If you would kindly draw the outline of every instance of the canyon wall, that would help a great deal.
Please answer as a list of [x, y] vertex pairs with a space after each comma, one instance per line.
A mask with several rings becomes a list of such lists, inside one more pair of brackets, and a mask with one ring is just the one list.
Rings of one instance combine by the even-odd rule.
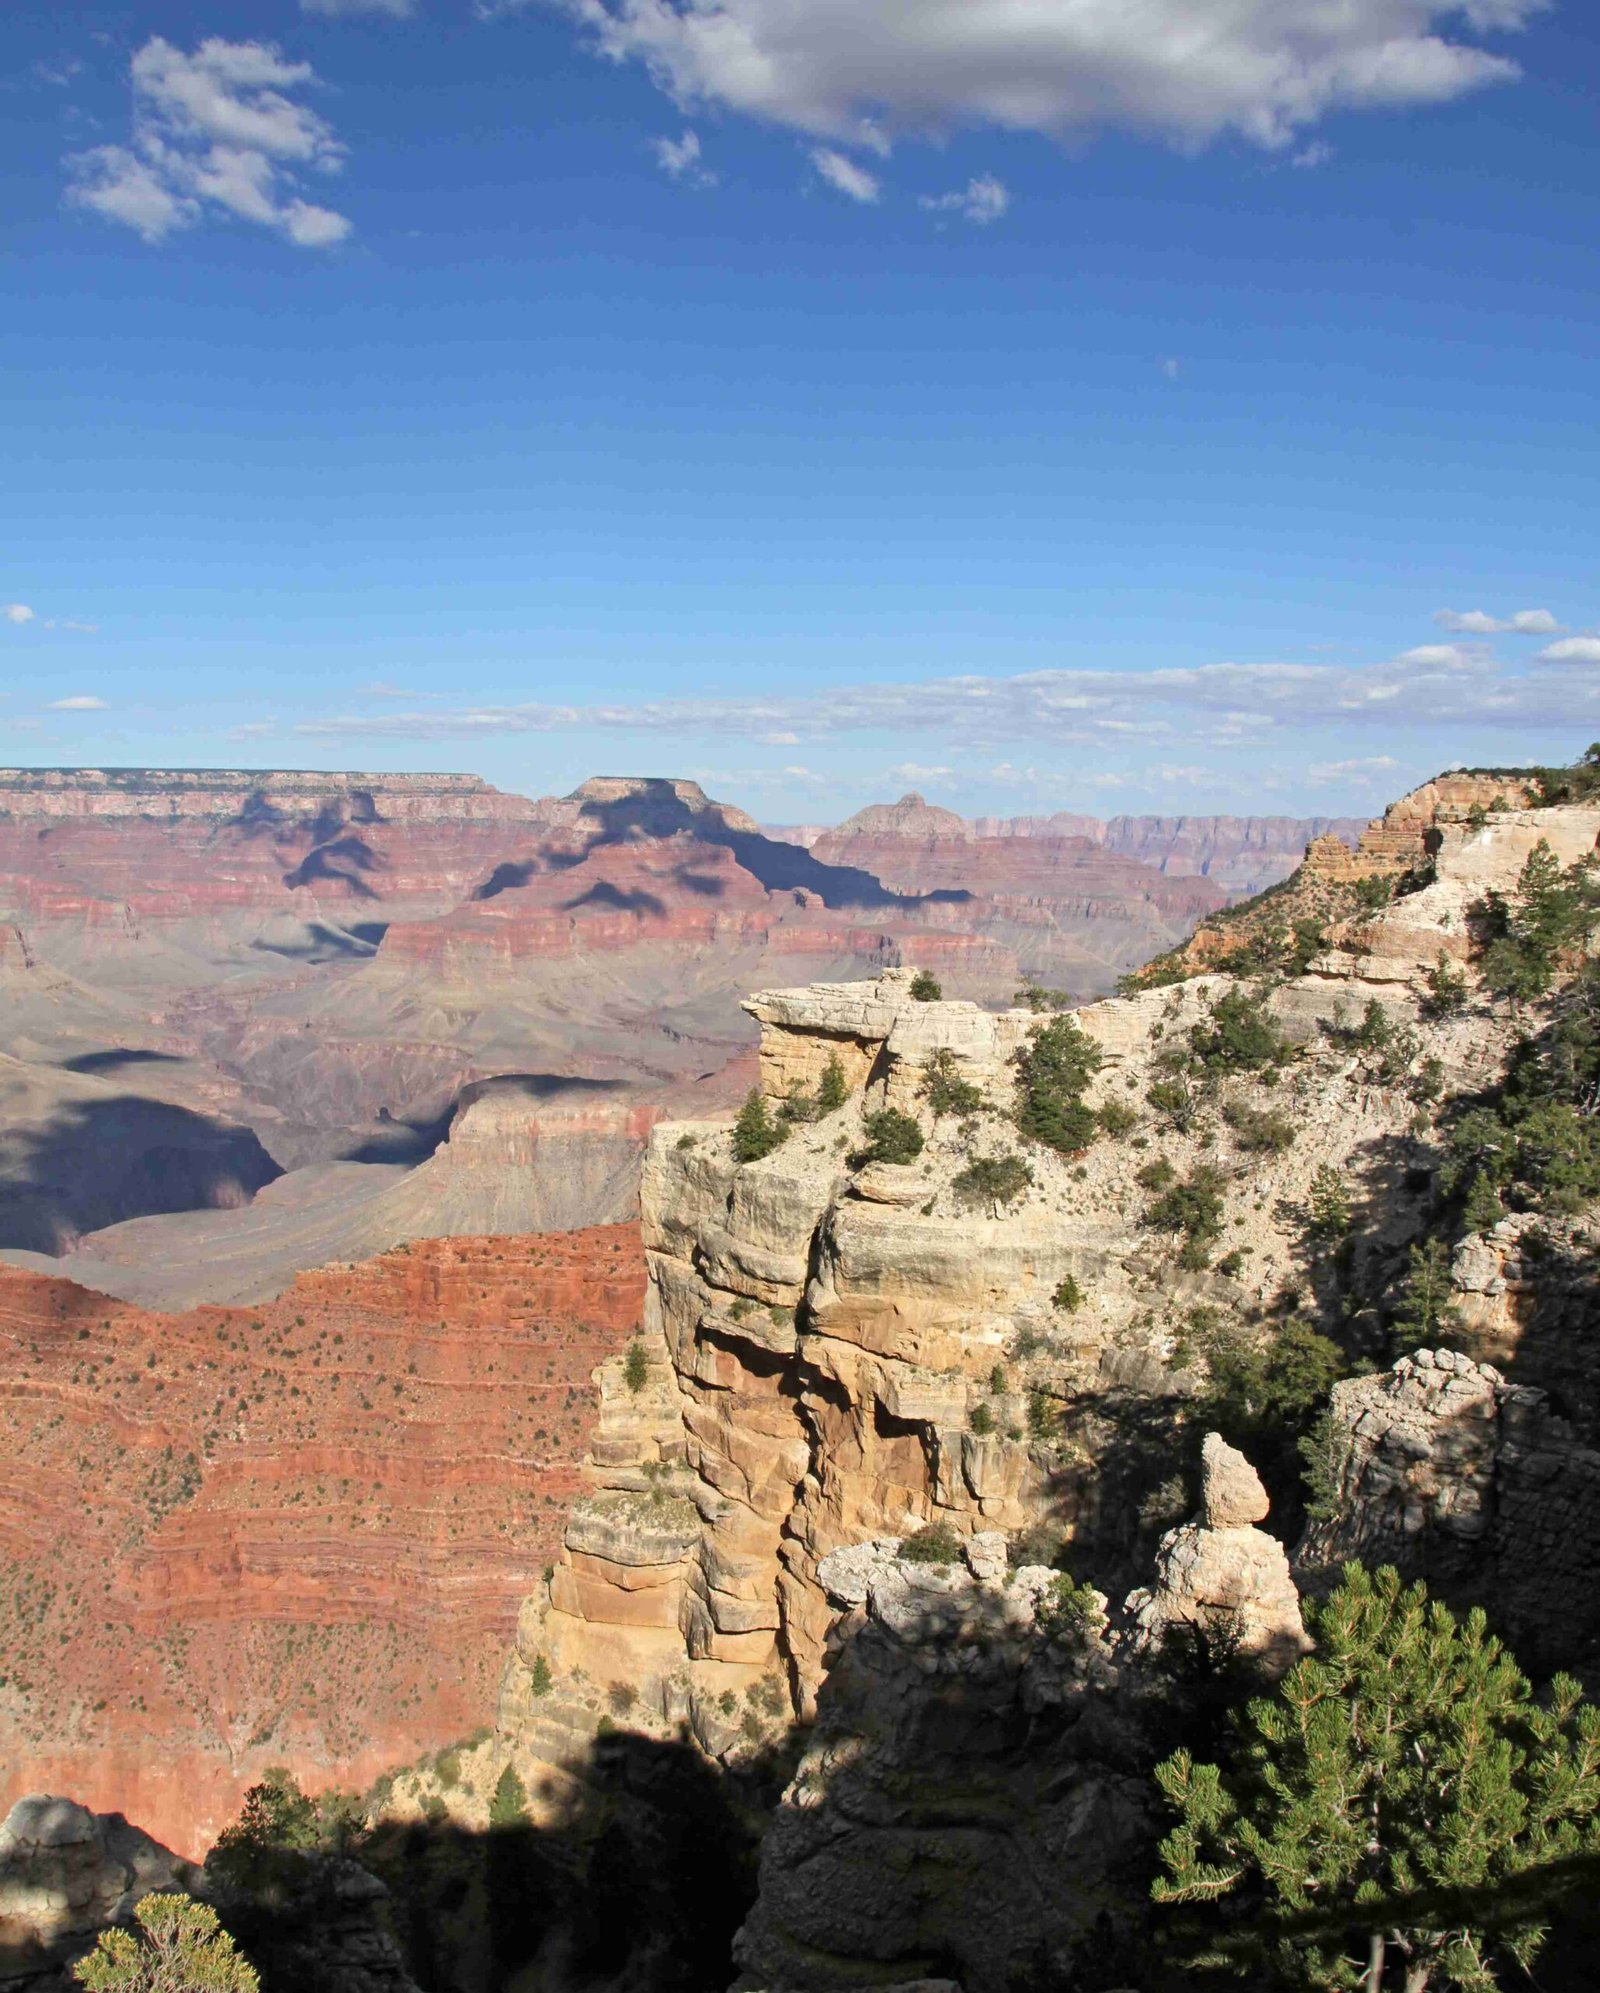
[[521, 1600], [555, 1556], [593, 1418], [589, 1373], [635, 1329], [644, 1281], [635, 1227], [619, 1226], [533, 1238], [465, 1238], [400, 1248], [371, 1261], [304, 1272], [276, 1301], [252, 1310], [206, 1308], [160, 1317], [43, 1275], [0, 1269], [0, 1548], [9, 1567], [0, 1627], [0, 1808], [24, 1791], [65, 1790], [97, 1809], [122, 1810], [183, 1853], [201, 1853], [265, 1765], [286, 1763], [310, 1785], [363, 1786], [380, 1771], [481, 1721]]

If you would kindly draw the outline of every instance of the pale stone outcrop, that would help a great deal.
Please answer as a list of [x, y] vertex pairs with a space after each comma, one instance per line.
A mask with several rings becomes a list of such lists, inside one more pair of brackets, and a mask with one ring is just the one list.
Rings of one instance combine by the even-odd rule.
[[199, 1872], [118, 1815], [98, 1815], [67, 1798], [35, 1794], [16, 1802], [0, 1827], [0, 1980], [8, 1984], [29, 1972], [47, 1973], [62, 1960], [87, 1948], [99, 1928], [126, 1919], [143, 1896], [160, 1891], [191, 1889]]
[[1265, 1518], [1270, 1504], [1257, 1474], [1243, 1455], [1211, 1433], [1204, 1443], [1202, 1459], [1202, 1509], [1197, 1519], [1166, 1534], [1160, 1546], [1153, 1586], [1129, 1598], [1135, 1652], [1160, 1654], [1178, 1633], [1192, 1635], [1214, 1651], [1255, 1663], [1263, 1674], [1276, 1678], [1310, 1648], [1284, 1546], [1253, 1524]]

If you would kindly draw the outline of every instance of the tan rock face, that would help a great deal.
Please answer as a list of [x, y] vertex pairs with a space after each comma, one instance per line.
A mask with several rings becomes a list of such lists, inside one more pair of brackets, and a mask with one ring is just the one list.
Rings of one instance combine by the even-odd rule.
[[1269, 1502], [1258, 1476], [1244, 1455], [1213, 1433], [1206, 1436], [1202, 1451], [1202, 1509], [1197, 1521], [1171, 1531], [1161, 1542], [1153, 1586], [1127, 1601], [1135, 1619], [1135, 1651], [1159, 1651], [1179, 1632], [1193, 1633], [1216, 1651], [1252, 1661], [1270, 1678], [1283, 1674], [1309, 1647], [1286, 1551], [1278, 1541], [1252, 1525], [1267, 1516]]
[[1270, 1503], [1258, 1475], [1243, 1454], [1214, 1434], [1208, 1434], [1202, 1446], [1202, 1521], [1207, 1529], [1216, 1530], [1251, 1526], [1267, 1517]]

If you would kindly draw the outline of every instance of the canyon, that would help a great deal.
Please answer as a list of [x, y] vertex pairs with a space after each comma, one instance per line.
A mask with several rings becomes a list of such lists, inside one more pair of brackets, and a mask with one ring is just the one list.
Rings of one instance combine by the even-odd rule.
[[[1457, 1236], [1443, 1263], [1449, 1337], [1393, 1356], [1394, 1299], [1442, 1212], [1442, 1145], [1458, 1104], [1489, 1099], [1542, 1013], [1510, 1008], [1483, 980], [1477, 907], [1514, 891], [1534, 855], [1580, 870], [1600, 851], [1600, 805], [1553, 807], [1453, 780], [1408, 797], [1356, 849], [1318, 842], [1285, 896], [1322, 909], [1304, 960], [1246, 979], [1220, 949], [1064, 1019], [930, 992], [908, 964], [756, 987], [741, 1000], [753, 1042], [741, 1070], [774, 1123], [756, 1147], [695, 1099], [640, 1121], [639, 1226], [419, 1243], [297, 1275], [275, 1303], [150, 1316], [29, 1266], [0, 1273], [11, 1422], [0, 1516], [21, 1577], [7, 1634], [5, 1763], [192, 1851], [266, 1762], [359, 1787], [373, 1850], [424, 1850], [410, 1877], [430, 1925], [428, 1985], [463, 1993], [489, 1985], [480, 1903], [425, 1860], [484, 1837], [510, 1779], [532, 1845], [559, 1851], [575, 1909], [676, 1844], [679, 1797], [714, 1774], [764, 1831], [734, 1950], [743, 1984], [830, 1990], [934, 1978], [1001, 1993], [1031, 1972], [1124, 1978], [1158, 1820], [1149, 1769], [1198, 1690], [1181, 1657], [1212, 1650], [1269, 1682], [1307, 1647], [1300, 1603], [1349, 1555], [1389, 1559], [1464, 1604], [1492, 1589], [1498, 1621], [1538, 1666], [1586, 1664], [1600, 1648], [1589, 1583], [1600, 1522], [1600, 1404], [1592, 1390], [1593, 1212], [1511, 1213]], [[1226, 1363], [1269, 1363], [1316, 1322], [1332, 1328], [1318, 1508], [1304, 1519], [1273, 1419], [1252, 1424], [1262, 1469], [1205, 1424]], [[428, 1160], [391, 1165], [390, 1192], [421, 1182], [452, 1146], [464, 1171], [540, 1173], [527, 1100], [487, 1080]], [[1084, 1042], [1082, 1141], [1055, 1147], [1019, 1128], [1028, 1061], [1047, 1030]], [[199, 1217], [222, 1238], [296, 1171]], [[921, 1145], [894, 1162], [874, 1156], [886, 1114], [918, 1122]], [[1159, 1212], [1169, 1185], [1208, 1202], [1203, 1236]], [[655, 1956], [621, 1945], [617, 1972]]]
[[929, 968], [952, 993], [1001, 1003], [1027, 978], [1093, 995], [1221, 909], [1241, 887], [1292, 865], [1297, 835], [1327, 831], [1325, 820], [1125, 819], [1098, 837], [1031, 821], [1025, 834], [985, 835], [914, 797], [854, 819], [805, 848], [680, 780], [595, 777], [563, 798], [524, 799], [470, 777], [252, 770], [12, 770], [0, 778], [0, 1253], [152, 1307], [266, 1300], [301, 1268], [449, 1232], [526, 1232], [620, 1220], [632, 1213], [642, 1137], [657, 1118], [729, 1107], [750, 1084], [755, 1037], [739, 999], [763, 983], [851, 976], [906, 963]]
[[590, 1372], [635, 1330], [644, 1274], [635, 1227], [613, 1226], [531, 1237], [450, 1238], [299, 1274], [278, 1299], [251, 1310], [210, 1307], [156, 1315], [46, 1275], [0, 1268], [0, 1549], [8, 1574], [0, 1609], [0, 1807], [26, 1791], [62, 1790], [96, 1809], [125, 1812], [168, 1845], [197, 1859], [268, 1764], [288, 1765], [314, 1786], [356, 1785], [481, 1723], [522, 1598], [555, 1556], [593, 1418]]

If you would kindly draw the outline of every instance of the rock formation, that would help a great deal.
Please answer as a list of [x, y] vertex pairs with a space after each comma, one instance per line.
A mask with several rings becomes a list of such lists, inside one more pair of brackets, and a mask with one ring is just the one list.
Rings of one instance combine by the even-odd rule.
[[1330, 1516], [1311, 1526], [1296, 1553], [1296, 1566], [1310, 1575], [1331, 1573], [1346, 1558], [1393, 1565], [1446, 1596], [1491, 1604], [1497, 1629], [1507, 1634], [1526, 1665], [1593, 1665], [1600, 1652], [1600, 1452], [1580, 1441], [1538, 1388], [1508, 1383], [1497, 1369], [1450, 1350], [1422, 1349], [1381, 1374], [1335, 1385], [1327, 1437]]
[[1270, 1504], [1257, 1474], [1243, 1454], [1212, 1433], [1202, 1447], [1202, 1498], [1199, 1518], [1162, 1538], [1153, 1587], [1132, 1599], [1140, 1646], [1159, 1653], [1176, 1632], [1195, 1635], [1214, 1652], [1255, 1664], [1271, 1675], [1281, 1674], [1309, 1647], [1287, 1555], [1281, 1543], [1254, 1526], [1266, 1517]]
[[[17, 1800], [0, 1826], [0, 1980], [10, 1993], [75, 1993], [79, 1983], [70, 1969], [109, 1924], [128, 1925], [143, 1898], [161, 1892], [206, 1897], [211, 1891], [205, 1871], [173, 1854], [118, 1813], [97, 1814], [69, 1799], [34, 1794]], [[313, 1985], [322, 1993], [419, 1993], [404, 1966], [384, 1916], [388, 1894], [381, 1882], [350, 1860], [316, 1856], [310, 1862], [306, 1901], [289, 1906], [283, 1921], [293, 1929], [276, 1935], [267, 1986]]]
[[481, 1722], [521, 1599], [554, 1557], [593, 1415], [589, 1372], [636, 1327], [643, 1281], [634, 1227], [530, 1238], [455, 1239], [303, 1274], [273, 1304], [154, 1317], [54, 1278], [0, 1270], [0, 1542], [9, 1570], [0, 1613], [0, 1804], [45, 1785], [127, 1813], [174, 1846], [196, 1854], [235, 1813], [243, 1790], [268, 1764], [288, 1764], [311, 1786], [353, 1784]]

